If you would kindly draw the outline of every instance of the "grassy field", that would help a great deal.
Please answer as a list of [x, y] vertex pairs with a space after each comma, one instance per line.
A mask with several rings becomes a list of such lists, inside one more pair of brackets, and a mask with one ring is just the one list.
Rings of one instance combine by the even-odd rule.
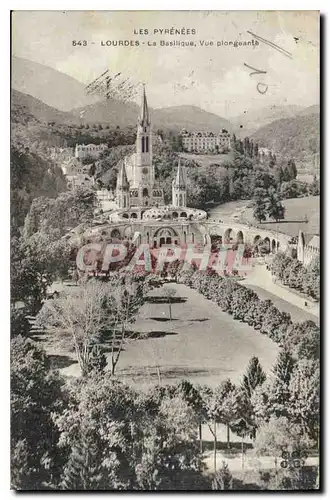
[[[266, 221], [259, 225], [253, 217], [253, 209], [251, 208], [246, 209], [243, 215], [243, 219], [261, 228], [270, 229], [294, 236], [298, 236], [298, 231], [301, 230], [310, 235], [319, 234], [320, 228], [320, 196], [313, 196], [315, 197], [299, 198], [284, 200], [283, 203], [286, 209], [284, 220], [277, 223], [274, 221]], [[305, 221], [305, 217], [307, 218], [307, 222]]]
[[[303, 173], [305, 172], [299, 173], [298, 171], [297, 178], [295, 178], [299, 181], [309, 183], [307, 184], [312, 184], [314, 179], [314, 174], [310, 173]], [[316, 173], [317, 178], [320, 178], [319, 173]]]
[[[320, 228], [320, 196], [313, 196], [315, 197], [297, 198], [282, 201], [286, 209], [284, 220], [277, 223], [272, 220], [266, 221], [260, 224], [253, 218], [253, 209], [249, 206], [252, 200], [244, 200], [228, 202], [211, 208], [209, 214], [211, 219], [222, 219], [225, 223], [230, 221], [244, 224], [249, 223], [262, 229], [270, 229], [297, 237], [299, 229], [310, 235], [319, 234]], [[234, 218], [235, 214], [238, 217]]]
[[[269, 371], [275, 361], [279, 347], [269, 339], [247, 325], [234, 320], [231, 316], [223, 312], [213, 303], [207, 300], [196, 292], [181, 284], [164, 285], [176, 289], [176, 302], [172, 306], [173, 321], [169, 321], [169, 309], [164, 294], [164, 289], [159, 289], [152, 292], [154, 298], [144, 305], [134, 326], [134, 331], [144, 333], [147, 338], [131, 341], [126, 347], [120, 358], [117, 375], [125, 382], [143, 387], [158, 383], [159, 375], [162, 383], [173, 383], [183, 379], [188, 379], [194, 382], [215, 386], [228, 377], [234, 382], [239, 382], [252, 355], [258, 356], [265, 371]], [[62, 371], [68, 375], [79, 375], [79, 369], [77, 364], [68, 363]]]
[[212, 164], [220, 164], [220, 165], [227, 161], [232, 161], [234, 153], [231, 150], [229, 153], [225, 154], [208, 154], [210, 155], [187, 153], [180, 153], [180, 156], [185, 159], [195, 161], [199, 163], [203, 166], [209, 166]]
[[[242, 222], [244, 214], [247, 209], [247, 205], [252, 202], [250, 200], [239, 200], [235, 201], [227, 202], [226, 203], [212, 207], [209, 212], [209, 217], [216, 220], [220, 219], [224, 222], [232, 221], [236, 220], [237, 223]], [[234, 220], [234, 216], [238, 216], [238, 218]]]

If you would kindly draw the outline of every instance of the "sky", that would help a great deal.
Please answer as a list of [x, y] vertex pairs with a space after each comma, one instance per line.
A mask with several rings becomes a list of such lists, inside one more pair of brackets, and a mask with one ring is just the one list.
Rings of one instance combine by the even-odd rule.
[[[17, 11], [13, 13], [12, 38], [12, 51], [13, 55], [43, 64], [65, 73], [87, 84], [108, 69], [113, 73], [121, 72], [134, 83], [146, 82], [149, 105], [156, 108], [185, 104], [197, 106], [225, 117], [237, 116], [248, 109], [257, 109], [272, 105], [296, 105], [307, 106], [319, 103], [319, 11], [101, 11]], [[217, 42], [248, 42], [256, 39], [248, 31], [282, 48], [285, 53], [261, 41], [259, 45], [234, 47], [222, 45], [217, 46]], [[196, 34], [167, 35], [153, 32], [154, 29], [196, 29]], [[194, 41], [197, 45], [192, 47], [160, 47], [160, 41]], [[126, 47], [100, 46], [107, 41], [127, 40], [139, 41], [140, 45]], [[87, 40], [87, 46], [72, 46], [72, 40]], [[149, 35], [136, 35], [133, 30], [148, 29]], [[263, 72], [252, 75], [253, 69], [249, 69], [246, 65]], [[214, 42], [213, 46], [206, 46], [206, 42]], [[157, 46], [147, 45], [155, 41]]]

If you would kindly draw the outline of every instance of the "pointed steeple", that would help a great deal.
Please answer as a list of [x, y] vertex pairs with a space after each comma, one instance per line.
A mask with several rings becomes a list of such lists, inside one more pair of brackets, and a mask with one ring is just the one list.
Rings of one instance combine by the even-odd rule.
[[186, 182], [183, 167], [181, 166], [181, 162], [179, 157], [177, 172], [175, 181], [175, 185], [176, 187], [185, 188], [186, 186]]
[[129, 183], [127, 177], [125, 165], [123, 161], [121, 162], [121, 166], [118, 173], [117, 182], [117, 189], [120, 188], [129, 188]]
[[145, 89], [145, 85], [143, 85], [143, 89], [142, 100], [141, 104], [139, 120], [141, 124], [150, 125], [150, 118], [147, 101]]

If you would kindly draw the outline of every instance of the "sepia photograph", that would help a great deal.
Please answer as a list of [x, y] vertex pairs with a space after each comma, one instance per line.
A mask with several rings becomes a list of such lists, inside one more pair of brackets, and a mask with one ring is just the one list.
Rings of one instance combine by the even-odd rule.
[[11, 11], [10, 167], [10, 488], [19, 491], [262, 491], [320, 490], [320, 257], [320, 12], [315, 10], [187, 11], [17, 10]]

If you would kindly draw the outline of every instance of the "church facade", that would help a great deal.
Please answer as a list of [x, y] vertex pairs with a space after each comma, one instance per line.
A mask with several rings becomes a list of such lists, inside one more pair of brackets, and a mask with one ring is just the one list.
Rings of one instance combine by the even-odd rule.
[[155, 180], [155, 171], [152, 159], [152, 130], [146, 95], [144, 87], [141, 106], [137, 127], [136, 152], [120, 162], [117, 183], [117, 203], [119, 208], [140, 207], [144, 206], [146, 207], [164, 204], [164, 195], [162, 190]]

